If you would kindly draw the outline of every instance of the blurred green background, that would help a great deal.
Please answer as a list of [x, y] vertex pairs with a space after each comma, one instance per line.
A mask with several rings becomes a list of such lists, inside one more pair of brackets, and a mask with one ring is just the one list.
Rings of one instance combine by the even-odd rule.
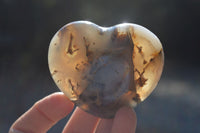
[[[199, 37], [200, 25], [200, 0], [125, 0], [121, 1], [97, 0], [28, 0], [0, 0], [0, 132], [7, 132], [12, 123], [38, 100], [50, 94], [59, 90], [54, 83], [49, 72], [47, 59], [47, 55], [49, 43], [56, 31], [69, 22], [80, 20], [88, 20], [102, 26], [110, 26], [124, 22], [136, 23], [148, 28], [159, 37], [163, 45], [165, 54], [165, 65], [163, 74], [157, 87], [151, 95], [142, 103], [135, 108], [138, 118], [137, 133], [186, 133], [191, 132], [195, 133], [200, 132], [200, 68], [200, 42]], [[68, 118], [65, 118], [49, 131], [49, 133], [61, 132]]]

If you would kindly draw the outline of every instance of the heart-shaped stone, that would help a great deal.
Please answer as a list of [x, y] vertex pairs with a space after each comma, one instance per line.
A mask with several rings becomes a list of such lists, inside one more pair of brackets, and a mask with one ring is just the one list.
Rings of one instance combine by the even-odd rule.
[[48, 57], [50, 72], [56, 84], [65, 95], [78, 106], [82, 109], [96, 116], [107, 118], [112, 118], [120, 107], [125, 106], [129, 106], [133, 107], [146, 98], [153, 90], [156, 86], [160, 78], [163, 69], [164, 59], [163, 48], [158, 38], [151, 32], [145, 28], [136, 24], [126, 23], [120, 24], [109, 28], [101, 27], [93, 23], [86, 21], [76, 21], [78, 22], [73, 22], [66, 25], [57, 32], [53, 38], [50, 44]]

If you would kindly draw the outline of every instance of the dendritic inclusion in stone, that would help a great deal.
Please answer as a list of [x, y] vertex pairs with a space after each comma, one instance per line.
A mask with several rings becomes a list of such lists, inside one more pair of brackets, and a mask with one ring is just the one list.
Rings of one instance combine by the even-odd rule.
[[99, 26], [87, 21], [77, 21], [66, 25], [57, 32], [53, 38], [50, 44], [48, 57], [50, 72], [56, 84], [65, 95], [78, 106], [82, 109], [96, 116], [107, 118], [112, 118], [120, 107], [125, 106], [129, 106], [134, 107], [140, 102], [147, 98], [156, 86], [160, 78], [162, 72], [164, 57], [162, 45], [159, 40], [152, 32], [141, 26], [135, 24], [125, 23], [107, 28]]

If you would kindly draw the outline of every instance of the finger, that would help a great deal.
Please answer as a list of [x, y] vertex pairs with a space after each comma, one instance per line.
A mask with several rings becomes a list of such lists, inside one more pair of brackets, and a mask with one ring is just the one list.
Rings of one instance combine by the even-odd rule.
[[113, 120], [114, 119], [101, 119], [98, 124], [96, 130], [96, 132], [94, 133], [110, 133], [112, 128]]
[[123, 108], [119, 109], [115, 116], [113, 123], [112, 129], [112, 133], [135, 133], [137, 120], [136, 115], [136, 113], [129, 107], [121, 107]]
[[63, 132], [66, 133], [92, 133], [96, 128], [96, 126], [98, 122], [99, 118], [89, 114], [77, 107], [71, 117], [64, 129]]
[[73, 107], [73, 103], [69, 101], [69, 99], [62, 93], [55, 93], [46, 97], [34, 104], [32, 108], [31, 108], [24, 114], [12, 125], [10, 130], [9, 133], [16, 133], [20, 131], [26, 133], [41, 133], [45, 132], [49, 129], [58, 121], [64, 117], [72, 111]]

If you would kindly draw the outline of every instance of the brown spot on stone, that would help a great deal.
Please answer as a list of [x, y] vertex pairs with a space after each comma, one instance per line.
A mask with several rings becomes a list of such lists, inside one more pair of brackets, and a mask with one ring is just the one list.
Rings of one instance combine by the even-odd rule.
[[134, 59], [136, 55], [135, 48], [134, 46], [132, 54], [132, 59]]
[[[74, 35], [70, 34], [70, 41], [68, 47], [67, 53], [70, 53], [68, 54], [73, 55], [73, 53], [79, 50], [80, 49], [77, 49], [73, 50], [72, 47], [73, 36]], [[74, 47], [74, 46], [73, 45], [73, 47]], [[76, 46], [75, 45], [75, 47], [76, 47]]]
[[161, 55], [163, 50], [164, 49], [161, 49], [158, 54]]
[[74, 86], [71, 81], [71, 79], [68, 79], [68, 81], [72, 88], [71, 87], [72, 91], [74, 91]]
[[81, 63], [85, 66], [90, 65], [86, 62], [82, 61]]
[[152, 58], [148, 61], [151, 62], [155, 59], [153, 58]]
[[159, 55], [161, 55], [163, 49], [162, 49], [158, 52], [156, 52], [151, 55], [154, 57], [155, 57]]
[[80, 71], [79, 66], [81, 64], [76, 64], [75, 69], [78, 71]]
[[56, 83], [59, 83], [63, 80], [60, 79], [56, 81], [58, 82]]
[[78, 96], [77, 92], [75, 91], [75, 87], [72, 83], [71, 79], [68, 79], [69, 85], [70, 83], [71, 89], [73, 94], [71, 95], [75, 95]]
[[73, 36], [74, 35], [70, 34], [70, 41], [68, 47], [67, 53], [71, 54], [72, 56], [73, 53], [72, 48], [72, 44]]
[[144, 66], [147, 62], [145, 59], [143, 62]]
[[131, 33], [129, 31], [127, 34], [129, 41], [130, 44], [133, 49], [134, 45], [134, 44]]
[[142, 50], [142, 46], [138, 46], [136, 45], [137, 48], [139, 53], [143, 53]]
[[133, 100], [137, 102], [137, 103], [141, 102], [141, 100], [140, 95], [136, 93], [136, 95], [131, 99]]
[[123, 32], [120, 33], [117, 28], [113, 31], [113, 33], [111, 37], [112, 42], [113, 41], [117, 40], [118, 41], [125, 41], [125, 40], [129, 39], [129, 35], [126, 33], [121, 33]]
[[88, 61], [92, 61], [92, 53], [93, 55], [92, 51], [89, 50], [90, 43], [89, 43], [85, 37], [83, 37], [84, 42], [86, 50], [86, 56], [88, 57]]
[[143, 74], [144, 74], [145, 70], [145, 68], [142, 72], [141, 74], [136, 68], [135, 71], [139, 74], [139, 78], [135, 80], [135, 83], [139, 85], [141, 87], [143, 87], [146, 83], [146, 81], [149, 80], [145, 78]]
[[80, 49], [77, 49], [73, 50], [73, 52], [75, 52], [79, 50]]
[[58, 43], [54, 43], [55, 47], [57, 44]]
[[[132, 59], [129, 61], [133, 62], [131, 64], [132, 67], [134, 67], [133, 58], [134, 60], [135, 56], [134, 44], [131, 33], [129, 32], [127, 32], [128, 39], [131, 49], [132, 55]], [[131, 30], [133, 30], [132, 28]]]
[[154, 62], [152, 61], [156, 61], [154, 60], [162, 55], [162, 51], [163, 49], [160, 50], [160, 51], [153, 54], [152, 55], [153, 57], [149, 59], [149, 63], [148, 61], [147, 64], [145, 64], [144, 70], [145, 69], [152, 63]]
[[77, 90], [80, 86], [78, 82], [77, 81]]
[[137, 48], [138, 52], [142, 57], [143, 58], [144, 58], [144, 54], [142, 50], [144, 48], [142, 46], [138, 46], [138, 44], [136, 44], [134, 48]]
[[143, 87], [145, 84], [147, 80], [146, 77], [145, 79], [143, 75], [141, 76], [136, 80], [136, 84], [137, 84], [141, 87]]
[[133, 36], [134, 40], [136, 37], [136, 35], [134, 33]]
[[117, 38], [119, 41], [122, 41], [127, 39], [127, 34], [123, 33], [125, 34], [119, 34]]
[[112, 33], [111, 38], [112, 41], [115, 41], [118, 35], [118, 29], [116, 27]]
[[132, 27], [130, 27], [129, 32], [133, 34], [132, 35], [131, 38], [135, 39], [136, 37], [136, 35], [134, 33], [134, 28]]
[[78, 45], [73, 45], [73, 49], [74, 47], [76, 50], [77, 46]]
[[56, 74], [56, 73], [59, 71], [55, 70], [51, 73], [52, 76]]

